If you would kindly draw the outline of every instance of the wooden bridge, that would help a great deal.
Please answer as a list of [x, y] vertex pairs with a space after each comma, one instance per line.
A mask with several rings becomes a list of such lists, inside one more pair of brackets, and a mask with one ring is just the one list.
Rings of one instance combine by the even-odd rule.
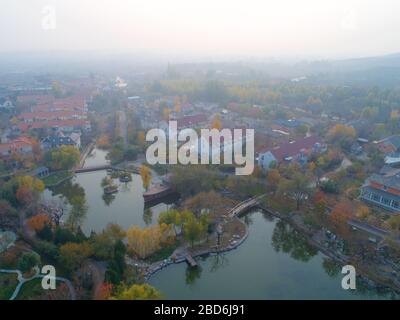
[[228, 215], [230, 218], [237, 216], [243, 212], [244, 212], [250, 209], [259, 205], [259, 201], [266, 195], [262, 195], [260, 196], [255, 196], [246, 200], [241, 202], [231, 209], [229, 210]]

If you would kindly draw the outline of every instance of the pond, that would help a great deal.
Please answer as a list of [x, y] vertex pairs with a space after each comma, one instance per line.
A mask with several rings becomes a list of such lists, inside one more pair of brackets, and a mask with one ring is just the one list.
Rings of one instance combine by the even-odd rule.
[[340, 268], [308, 244], [303, 237], [284, 222], [259, 211], [254, 211], [243, 218], [249, 228], [249, 235], [247, 239], [241, 246], [234, 250], [217, 256], [210, 256], [203, 258], [198, 258], [199, 268], [191, 268], [185, 263], [171, 265], [155, 274], [149, 279], [149, 283], [159, 289], [167, 299], [387, 299], [392, 298], [391, 294], [386, 292], [379, 292], [375, 289], [369, 289], [358, 279], [357, 284], [357, 289], [347, 291], [342, 289]]
[[[143, 187], [140, 175], [132, 174], [132, 181], [127, 183], [120, 183], [116, 178], [115, 183], [119, 184], [119, 190], [116, 194], [105, 196], [101, 184], [102, 179], [108, 175], [105, 170], [77, 174], [76, 176], [56, 187], [46, 190], [44, 194], [45, 201], [65, 202], [67, 208], [70, 213], [63, 217], [62, 221], [81, 226], [82, 230], [86, 235], [90, 235], [91, 231], [98, 232], [102, 230], [110, 223], [115, 223], [126, 229], [135, 224], [143, 227], [147, 225], [156, 224], [159, 213], [168, 209], [174, 199], [167, 203], [161, 203], [149, 208], [145, 208], [143, 196]], [[86, 167], [101, 165], [107, 163], [106, 156], [106, 152], [95, 148], [92, 153], [85, 162]]]

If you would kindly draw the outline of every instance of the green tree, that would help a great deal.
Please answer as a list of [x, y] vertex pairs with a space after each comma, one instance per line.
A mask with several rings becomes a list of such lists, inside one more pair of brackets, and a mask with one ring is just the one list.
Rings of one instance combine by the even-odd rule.
[[18, 269], [20, 269], [23, 273], [30, 272], [34, 267], [39, 265], [40, 263], [40, 256], [37, 254], [33, 252], [27, 252], [22, 255], [18, 262]]
[[312, 190], [311, 186], [311, 181], [308, 176], [300, 173], [297, 173], [290, 179], [282, 182], [279, 187], [279, 192], [287, 195], [292, 198], [296, 200], [296, 207], [299, 211], [301, 203], [311, 195]]
[[78, 243], [68, 242], [60, 247], [60, 261], [70, 272], [81, 266], [82, 262], [87, 258], [92, 255], [92, 251], [91, 247], [88, 242]]
[[184, 236], [186, 240], [190, 241], [192, 248], [194, 245], [195, 241], [198, 241], [205, 232], [206, 231], [204, 225], [199, 221], [194, 216], [190, 218], [183, 224]]
[[77, 147], [64, 145], [59, 148], [48, 151], [45, 155], [45, 161], [47, 166], [54, 170], [67, 170], [71, 169], [79, 163], [80, 157], [80, 153]]

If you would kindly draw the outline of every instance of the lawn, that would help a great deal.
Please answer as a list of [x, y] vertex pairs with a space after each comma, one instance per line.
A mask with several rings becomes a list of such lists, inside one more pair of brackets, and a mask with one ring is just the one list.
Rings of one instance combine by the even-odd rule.
[[72, 174], [70, 171], [59, 171], [61, 172], [56, 172], [51, 174], [45, 178], [43, 180], [46, 186], [51, 186], [55, 185], [59, 183], [65, 179], [73, 175]]
[[18, 283], [17, 277], [17, 273], [8, 274], [10, 273], [0, 273], [0, 300], [8, 300], [11, 296], [15, 289]]
[[157, 262], [165, 259], [169, 258], [174, 251], [178, 246], [178, 243], [177, 243], [170, 246], [163, 248], [146, 259], [146, 262], [151, 263]]

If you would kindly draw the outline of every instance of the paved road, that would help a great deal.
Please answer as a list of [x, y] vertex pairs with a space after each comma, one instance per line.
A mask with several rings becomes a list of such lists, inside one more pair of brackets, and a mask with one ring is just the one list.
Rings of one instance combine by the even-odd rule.
[[[19, 282], [17, 286], [9, 300], [15, 300], [15, 299], [18, 295], [23, 285], [24, 284], [29, 281], [39, 278], [43, 278], [46, 276], [37, 273], [33, 276], [29, 278], [24, 278], [21, 271], [17, 269], [13, 270], [4, 269], [0, 269], [0, 273], [15, 273], [17, 274], [17, 278]], [[71, 300], [76, 300], [76, 294], [71, 282], [67, 279], [62, 277], [55, 277], [56, 280], [66, 283], [67, 287], [69, 288]]]

